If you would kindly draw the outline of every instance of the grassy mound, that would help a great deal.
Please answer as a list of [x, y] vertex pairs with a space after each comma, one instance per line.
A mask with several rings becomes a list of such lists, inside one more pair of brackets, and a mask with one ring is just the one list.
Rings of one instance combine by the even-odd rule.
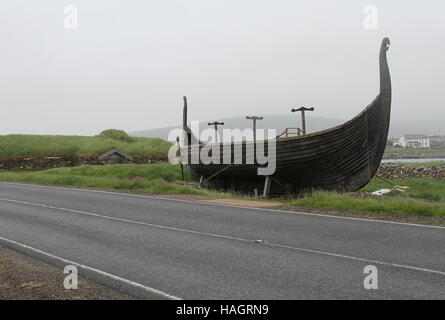
[[97, 156], [111, 149], [118, 149], [132, 156], [137, 156], [155, 158], [166, 158], [171, 145], [169, 142], [156, 138], [131, 138], [132, 142], [123, 141], [118, 139], [105, 136], [73, 136], [51, 135], [5, 135], [0, 137], [0, 160], [4, 160], [28, 157], [55, 156]]
[[105, 137], [110, 139], [118, 141], [127, 142], [129, 143], [133, 141], [133, 138], [129, 136], [126, 132], [122, 130], [112, 129], [107, 129], [109, 130], [105, 130], [100, 133], [99, 136]]

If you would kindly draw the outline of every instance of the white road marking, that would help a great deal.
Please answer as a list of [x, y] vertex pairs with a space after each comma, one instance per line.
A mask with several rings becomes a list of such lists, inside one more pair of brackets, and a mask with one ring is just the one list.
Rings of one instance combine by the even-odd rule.
[[180, 298], [166, 293], [162, 291], [152, 288], [130, 280], [111, 274], [101, 270], [78, 263], [64, 258], [59, 257], [50, 253], [44, 251], [27, 245], [19, 242], [2, 237], [0, 237], [0, 241], [2, 241], [34, 252], [48, 257], [54, 259], [58, 260], [68, 265], [73, 265], [79, 268], [93, 272], [112, 279], [126, 284], [127, 285], [134, 287], [170, 300], [181, 300]]
[[[193, 234], [203, 235], [213, 237], [239, 241], [244, 242], [255, 242], [255, 239], [249, 239], [225, 235], [205, 232], [181, 228], [167, 226], [120, 218], [112, 217], [100, 214], [65, 208], [63, 208], [47, 205], [16, 200], [12, 199], [0, 198], [0, 201], [22, 204], [30, 206], [39, 207], [66, 212], [85, 215], [109, 220], [123, 222], [155, 228], [176, 231]], [[291, 250], [328, 256], [363, 262], [371, 264], [376, 264], [411, 270], [437, 274], [445, 276], [445, 271], [442, 271], [419, 267], [393, 263], [363, 258], [329, 252], [309, 249], [287, 245], [273, 243], [271, 242], [265, 242], [260, 245], [283, 248]]]
[[244, 241], [251, 241], [241, 238], [240, 238], [215, 234], [179, 228], [148, 223], [144, 222], [131, 220], [127, 219], [108, 216], [100, 214], [71, 209], [64, 208], [47, 205], [22, 201], [15, 200], [11, 199], [0, 198], [0, 201], [22, 204], [30, 206], [39, 207], [56, 210], [72, 213], [80, 214], [110, 220], [128, 223], [150, 227], [175, 231], [204, 235], [235, 240]]
[[394, 224], [397, 225], [430, 228], [441, 229], [445, 229], [443, 226], [426, 225], [422, 224], [408, 223], [375, 219], [358, 218], [352, 217], [339, 216], [324, 214], [301, 212], [286, 210], [263, 208], [258, 208], [241, 206], [222, 204], [204, 202], [197, 200], [193, 200], [175, 199], [157, 196], [144, 195], [140, 195], [128, 193], [99, 190], [85, 189], [67, 187], [51, 186], [42, 185], [0, 181], [0, 184], [7, 184], [43, 188], [85, 192], [99, 193], [116, 195], [143, 198], [153, 199], [167, 201], [172, 201], [213, 206], [235, 208], [247, 210], [258, 210], [268, 212], [273, 212], [311, 216], [335, 219], [340, 219], [376, 223]]

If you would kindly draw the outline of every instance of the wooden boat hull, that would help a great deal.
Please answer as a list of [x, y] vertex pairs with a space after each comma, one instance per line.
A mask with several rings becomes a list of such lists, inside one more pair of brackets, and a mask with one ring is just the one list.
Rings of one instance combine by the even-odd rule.
[[[288, 193], [293, 194], [313, 190], [327, 190], [345, 192], [355, 191], [366, 185], [374, 175], [380, 164], [387, 142], [388, 131], [390, 122], [391, 100], [391, 81], [386, 56], [389, 45], [389, 39], [385, 38], [382, 43], [380, 54], [380, 93], [369, 106], [351, 120], [339, 126], [326, 130], [302, 136], [286, 138], [280, 138], [276, 140], [276, 169], [272, 177], [271, 194], [277, 194]], [[237, 190], [251, 193], [255, 188], [262, 190], [266, 177], [257, 175], [258, 164], [207, 164], [188, 164], [189, 172], [195, 181], [205, 180], [205, 184], [213, 187]], [[250, 142], [243, 143], [243, 159], [250, 153], [246, 150]], [[224, 145], [220, 143], [221, 157]], [[184, 122], [184, 130], [190, 131]]]

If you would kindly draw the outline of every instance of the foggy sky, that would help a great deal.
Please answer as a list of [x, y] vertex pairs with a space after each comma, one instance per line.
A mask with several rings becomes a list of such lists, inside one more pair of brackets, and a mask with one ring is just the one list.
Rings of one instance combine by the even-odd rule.
[[[2, 111], [0, 134], [20, 133], [93, 135], [108, 127], [132, 131], [180, 124], [182, 115], [182, 95], [189, 96], [189, 120], [214, 120], [232, 116], [286, 114], [295, 106], [315, 106], [317, 116], [341, 119], [349, 119], [362, 110], [378, 93], [378, 55], [381, 39], [386, 35], [393, 41], [388, 55], [393, 81], [393, 105], [392, 120], [401, 123], [423, 122], [426, 126], [445, 118], [444, 103], [445, 5], [443, 1], [371, 1], [217, 0], [125, 0], [5, 0], [1, 2], [0, 36], [2, 43], [0, 54], [0, 104]], [[379, 11], [379, 30], [366, 30], [363, 26], [365, 5], [375, 5]], [[65, 5], [75, 5], [78, 9], [79, 30], [66, 30], [63, 26]]]

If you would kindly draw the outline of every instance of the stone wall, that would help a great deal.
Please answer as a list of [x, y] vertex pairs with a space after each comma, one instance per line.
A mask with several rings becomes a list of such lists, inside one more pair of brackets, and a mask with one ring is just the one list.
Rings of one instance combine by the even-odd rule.
[[[99, 161], [97, 157], [81, 157], [71, 156], [69, 157], [47, 157], [25, 158], [14, 159], [10, 160], [6, 160], [0, 161], [0, 170], [19, 170], [23, 169], [32, 170], [39, 170], [62, 167], [72, 167], [82, 165], [99, 165], [110, 164], [106, 161]], [[152, 158], [134, 157], [132, 163], [139, 164], [144, 164], [162, 162], [166, 161], [167, 159], [156, 158]]]
[[440, 167], [434, 166], [424, 166], [416, 167], [411, 165], [397, 164], [381, 164], [377, 172], [378, 175], [384, 178], [391, 179], [416, 178], [438, 178], [445, 179], [445, 166]]

